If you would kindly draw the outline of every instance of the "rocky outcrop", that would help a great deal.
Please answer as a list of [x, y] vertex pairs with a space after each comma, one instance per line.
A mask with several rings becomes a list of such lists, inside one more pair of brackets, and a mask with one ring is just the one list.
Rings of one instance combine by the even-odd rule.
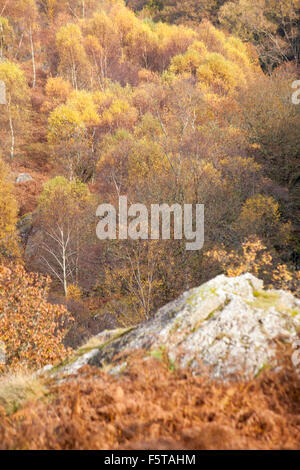
[[117, 372], [126, 366], [126, 358], [119, 362], [114, 359], [117, 354], [124, 352], [129, 353], [141, 348], [157, 354], [161, 351], [168, 354], [170, 361], [182, 367], [189, 367], [195, 373], [201, 373], [204, 366], [209, 368], [212, 377], [218, 379], [233, 378], [240, 374], [246, 378], [254, 376], [267, 366], [276, 367], [276, 352], [278, 341], [291, 343], [295, 349], [294, 358], [297, 363], [298, 353], [296, 349], [299, 345], [298, 336], [300, 329], [300, 301], [285, 291], [264, 290], [262, 282], [249, 273], [235, 278], [229, 278], [223, 275], [219, 276], [200, 287], [186, 292], [179, 298], [160, 309], [153, 319], [130, 330], [117, 330], [100, 334], [84, 347], [77, 351], [75, 355], [51, 373], [70, 374], [76, 373], [83, 365], [88, 364], [100, 367], [109, 366], [112, 372]]
[[25, 247], [27, 243], [31, 232], [33, 227], [33, 218], [32, 214], [27, 214], [22, 217], [18, 220], [17, 227], [19, 235], [24, 245]]

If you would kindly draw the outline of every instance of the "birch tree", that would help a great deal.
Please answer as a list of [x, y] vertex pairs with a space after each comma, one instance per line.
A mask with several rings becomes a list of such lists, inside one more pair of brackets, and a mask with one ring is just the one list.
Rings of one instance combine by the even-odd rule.
[[84, 74], [84, 70], [86, 70], [87, 63], [87, 59], [83, 43], [83, 38], [81, 30], [79, 26], [72, 23], [70, 23], [60, 28], [56, 36], [56, 44], [58, 51], [60, 61], [59, 68], [61, 73], [63, 73], [66, 78], [70, 79], [73, 87], [77, 90], [81, 86], [85, 79]]
[[4, 81], [6, 92], [6, 104], [2, 106], [5, 111], [1, 113], [0, 117], [3, 127], [8, 128], [10, 136], [10, 157], [12, 161], [15, 155], [16, 139], [18, 133], [21, 134], [25, 124], [28, 110], [28, 105], [29, 91], [24, 74], [20, 67], [14, 63], [9, 61], [0, 63], [0, 80]]
[[70, 283], [76, 285], [79, 283], [81, 274], [81, 261], [84, 256], [84, 248], [85, 244], [92, 231], [93, 199], [86, 185], [74, 180], [70, 182], [63, 177], [57, 177], [45, 184], [40, 200], [39, 209], [40, 224], [43, 236], [38, 255], [40, 259], [40, 263], [51, 277], [57, 280], [62, 287], [65, 296], [68, 296], [68, 288]]

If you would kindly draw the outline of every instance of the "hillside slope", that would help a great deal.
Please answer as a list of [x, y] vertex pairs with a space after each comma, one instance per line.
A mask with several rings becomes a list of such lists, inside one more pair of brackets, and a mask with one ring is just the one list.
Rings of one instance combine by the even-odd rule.
[[[300, 308], [299, 301], [283, 291], [263, 291], [261, 281], [248, 274], [237, 278], [220, 276], [201, 287], [185, 293], [182, 297], [161, 309], [154, 319], [130, 331], [120, 330], [102, 333], [74, 355], [68, 363], [26, 379], [0, 383], [0, 433], [0, 449], [248, 449], [300, 449], [300, 387], [298, 341]], [[213, 369], [196, 368], [196, 362], [201, 358]], [[114, 353], [120, 353], [121, 357], [113, 359]], [[244, 378], [238, 375], [237, 371], [244, 373]]]

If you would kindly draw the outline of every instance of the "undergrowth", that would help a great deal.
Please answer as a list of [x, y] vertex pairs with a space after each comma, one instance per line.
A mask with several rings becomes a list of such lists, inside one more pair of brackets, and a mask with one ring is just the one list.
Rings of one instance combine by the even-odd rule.
[[300, 379], [292, 365], [289, 355], [281, 353], [281, 366], [274, 371], [268, 369], [262, 370], [258, 377], [247, 382], [223, 383], [211, 382], [205, 377], [193, 376], [189, 371], [176, 368], [171, 370], [168, 362], [155, 357], [147, 357], [146, 362], [143, 352], [138, 352], [135, 357], [130, 359], [125, 372], [118, 378], [98, 369], [85, 366], [77, 377], [70, 378], [64, 382], [50, 385], [51, 401], [32, 401], [10, 416], [3, 410], [0, 422], [0, 449], [187, 449], [298, 449], [300, 445]]

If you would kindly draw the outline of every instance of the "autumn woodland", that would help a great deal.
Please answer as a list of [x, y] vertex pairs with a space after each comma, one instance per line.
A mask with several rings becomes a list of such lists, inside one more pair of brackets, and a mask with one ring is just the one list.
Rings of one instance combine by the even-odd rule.
[[[281, 366], [274, 374], [268, 370], [246, 382], [209, 384], [208, 378], [175, 368], [164, 354], [152, 357], [144, 367], [141, 351], [132, 358], [127, 373], [117, 381], [105, 371], [87, 367], [80, 377], [62, 385], [32, 374], [49, 364], [56, 366], [66, 360], [81, 346], [104, 330], [131, 328], [151, 320], [159, 309], [187, 291], [223, 274], [231, 278], [250, 273], [263, 281], [266, 289], [280, 289], [300, 297], [300, 92], [300, 4], [297, 0], [61, 0], [0, 0], [0, 82], [4, 84], [6, 98], [0, 106], [0, 449], [137, 449], [205, 449], [232, 448], [300, 448], [300, 379], [292, 367], [289, 347], [279, 351]], [[119, 198], [125, 194], [131, 204], [205, 204], [205, 241], [202, 250], [187, 251], [185, 240], [98, 240], [96, 209], [102, 203], [118, 207]], [[155, 424], [149, 413], [149, 402], [157, 405]], [[203, 429], [200, 434], [194, 429], [200, 422]], [[47, 429], [41, 429], [39, 422], [47, 422]]]

